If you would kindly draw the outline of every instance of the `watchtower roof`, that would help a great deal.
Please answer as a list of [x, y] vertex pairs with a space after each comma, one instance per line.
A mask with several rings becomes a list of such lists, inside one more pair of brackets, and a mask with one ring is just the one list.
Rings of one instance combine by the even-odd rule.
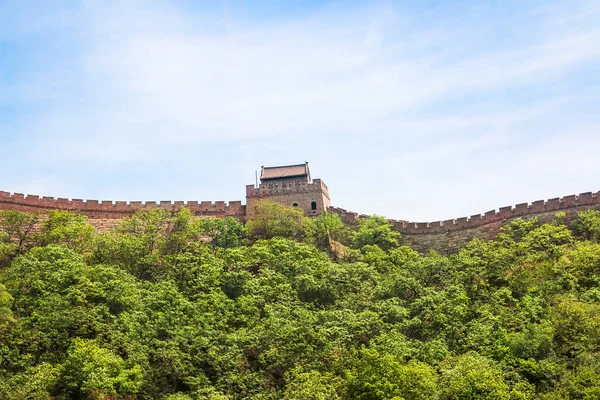
[[267, 167], [263, 166], [261, 172], [261, 181], [267, 180], [282, 179], [301, 177], [305, 177], [310, 181], [310, 173], [308, 165], [308, 161], [307, 163], [302, 164], [282, 166]]

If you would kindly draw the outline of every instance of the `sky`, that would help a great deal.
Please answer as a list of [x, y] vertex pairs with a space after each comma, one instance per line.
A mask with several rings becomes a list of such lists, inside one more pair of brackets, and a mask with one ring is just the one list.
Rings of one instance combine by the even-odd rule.
[[293, 1], [120, 1], [0, 0], [0, 190], [46, 196], [106, 200], [245, 200], [245, 185], [253, 183], [259, 167], [309, 162], [313, 178], [322, 178], [329, 187], [332, 204], [349, 210], [411, 221], [431, 221], [462, 217], [506, 206], [600, 189], [600, 0], [540, 1]]

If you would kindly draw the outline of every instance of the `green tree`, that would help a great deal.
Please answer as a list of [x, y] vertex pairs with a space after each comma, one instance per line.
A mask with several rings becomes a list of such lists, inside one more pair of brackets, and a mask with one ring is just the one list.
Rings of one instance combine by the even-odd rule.
[[137, 393], [142, 383], [143, 373], [139, 365], [128, 366], [124, 360], [107, 349], [100, 347], [95, 341], [76, 338], [69, 349], [67, 358], [62, 366], [58, 380], [60, 386], [64, 386], [65, 392], [70, 394], [71, 398], [80, 398], [84, 396], [88, 398], [105, 399], [115, 398], [116, 395], [124, 395]]
[[[123, 219], [113, 231], [98, 236], [93, 255], [94, 262], [118, 265], [140, 279], [151, 280], [163, 275], [165, 266], [160, 256], [167, 246], [172, 220], [170, 214], [162, 209], [144, 209], [139, 211], [132, 217]], [[171, 246], [178, 246], [171, 242]]]
[[18, 245], [10, 240], [10, 238], [8, 234], [4, 232], [0, 232], [0, 268], [8, 264], [14, 257], [17, 253], [18, 249]]
[[294, 371], [288, 376], [289, 381], [286, 386], [283, 399], [288, 400], [334, 400], [340, 398], [336, 390], [335, 378], [328, 374], [323, 374], [315, 369], [308, 372], [302, 372]]
[[495, 400], [510, 399], [510, 389], [508, 385], [504, 380], [503, 372], [490, 360], [476, 353], [472, 352], [456, 357], [449, 358], [442, 363], [441, 368], [440, 391], [440, 399], [445, 400]]
[[358, 219], [358, 229], [353, 238], [354, 247], [361, 248], [366, 245], [376, 245], [386, 251], [398, 246], [401, 237], [400, 233], [392, 230], [391, 223], [384, 218], [379, 216], [369, 216], [371, 217]]
[[348, 392], [351, 398], [363, 400], [396, 399], [413, 400], [430, 399], [435, 398], [437, 391], [437, 374], [431, 366], [415, 360], [404, 363], [390, 355], [384, 354], [380, 355], [377, 351], [371, 349], [360, 351], [360, 358], [351, 374]]
[[331, 257], [328, 241], [344, 240], [346, 229], [337, 216], [325, 214], [309, 219], [283, 208], [281, 220], [269, 205], [260, 226], [261, 232], [246, 241], [241, 223], [231, 219], [198, 219], [185, 208], [173, 214], [160, 209], [142, 211], [107, 232], [91, 235], [84, 218], [70, 213], [52, 213], [29, 233], [18, 230], [32, 220], [18, 213], [10, 213], [11, 234], [0, 232], [0, 398], [13, 399], [225, 399], [335, 398], [348, 399], [595, 399], [599, 397], [600, 355], [600, 245], [581, 230], [572, 235], [560, 214], [550, 223], [540, 225], [536, 220], [517, 220], [505, 225], [496, 240], [475, 240], [448, 258], [433, 252], [423, 256], [407, 246], [398, 246], [398, 236], [387, 222], [379, 217], [361, 220], [353, 236], [353, 246], [343, 257]]
[[290, 207], [277, 203], [265, 200], [260, 200], [254, 207], [251, 218], [247, 221], [246, 226], [249, 236], [253, 239], [268, 239], [276, 237], [293, 238], [300, 240], [306, 236], [308, 227], [308, 218], [304, 216], [302, 210], [294, 207]]
[[578, 217], [573, 223], [573, 229], [576, 233], [582, 237], [587, 240], [591, 240], [596, 242], [600, 242], [600, 210], [586, 210], [578, 213]]
[[88, 223], [88, 217], [68, 211], [56, 210], [48, 211], [48, 217], [41, 222], [40, 231], [38, 238], [38, 244], [44, 246], [50, 244], [63, 244], [75, 249], [82, 251], [91, 246], [94, 232], [94, 228]]
[[13, 301], [13, 297], [7, 292], [5, 286], [0, 283], [0, 343], [4, 335], [9, 327], [14, 321], [12, 313], [11, 306]]
[[566, 296], [560, 296], [555, 299], [556, 303], [551, 309], [552, 321], [555, 332], [554, 343], [555, 347], [560, 354], [566, 355], [571, 357], [580, 356], [587, 352], [594, 352], [600, 349], [600, 304], [588, 304]]
[[20, 400], [24, 399], [35, 400], [46, 400], [52, 398], [54, 393], [59, 373], [59, 367], [46, 362], [40, 362], [39, 364], [27, 368], [22, 372], [16, 373], [6, 379], [0, 379], [0, 398], [7, 400]]
[[34, 228], [39, 220], [39, 215], [36, 213], [29, 213], [10, 210], [2, 210], [0, 213], [0, 230], [6, 232], [11, 240], [16, 241], [18, 252], [22, 252], [25, 246], [33, 240]]
[[348, 244], [350, 231], [343, 223], [337, 214], [329, 213], [324, 213], [310, 220], [311, 229], [309, 230], [315, 245], [322, 250], [329, 252], [337, 245], [344, 244]]
[[210, 239], [210, 242], [213, 247], [226, 249], [240, 246], [246, 237], [246, 227], [234, 217], [226, 217], [224, 218], [200, 218], [198, 222], [200, 231], [204, 235]]
[[565, 248], [564, 245], [573, 243], [573, 239], [571, 231], [564, 225], [560, 223], [553, 223], [551, 224], [544, 224], [528, 233], [523, 238], [522, 246], [527, 249], [527, 251], [545, 252], [555, 258], [560, 256]]

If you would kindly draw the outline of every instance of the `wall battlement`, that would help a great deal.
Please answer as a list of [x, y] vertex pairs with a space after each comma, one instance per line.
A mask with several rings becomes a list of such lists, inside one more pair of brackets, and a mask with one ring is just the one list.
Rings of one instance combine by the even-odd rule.
[[[503, 207], [480, 214], [442, 221], [424, 222], [412, 222], [390, 219], [393, 229], [400, 232], [403, 236], [405, 243], [421, 251], [433, 249], [445, 254], [449, 253], [461, 247], [473, 238], [492, 239], [500, 232], [500, 227], [506, 223], [519, 218], [529, 218], [538, 217], [541, 222], [548, 222], [552, 220], [557, 212], [562, 211], [566, 213], [566, 222], [569, 223], [575, 219], [578, 212], [587, 209], [600, 208], [600, 192], [588, 192], [577, 195], [572, 195], [546, 200], [542, 200]], [[338, 214], [343, 221], [348, 224], [354, 224], [357, 220], [369, 216], [335, 207], [329, 207], [329, 212]]]
[[328, 189], [324, 182], [320, 179], [311, 179], [308, 163], [276, 167], [262, 167], [260, 184], [258, 186], [250, 185], [246, 185], [246, 196], [248, 217], [252, 217], [258, 203], [262, 199], [268, 200], [283, 204], [287, 206], [292, 206], [302, 210], [305, 215], [314, 216], [326, 212], [330, 204], [330, 199]]
[[254, 185], [246, 185], [246, 197], [257, 197], [255, 198], [273, 196], [284, 194], [303, 192], [322, 192], [328, 199], [329, 197], [328, 188], [322, 180], [318, 179], [314, 179], [312, 183], [300, 183], [285, 185], [273, 185], [270, 187], [262, 183], [258, 188]]
[[[400, 220], [388, 219], [397, 230], [405, 233], [418, 234], [445, 233], [449, 231], [455, 231], [476, 228], [491, 223], [521, 217], [535, 216], [542, 213], [563, 211], [571, 208], [578, 207], [600, 205], [600, 192], [595, 193], [589, 192], [577, 195], [573, 195], [545, 200], [541, 200], [530, 203], [523, 203], [512, 206], [502, 207], [498, 210], [494, 209], [483, 214], [478, 214], [466, 217], [441, 221], [425, 222], [411, 222]], [[328, 211], [338, 214], [344, 222], [352, 223], [357, 219], [369, 216], [334, 207], [330, 207]]]
[[[257, 187], [253, 185], [246, 185], [246, 206], [240, 201], [158, 201], [132, 201], [88, 200], [46, 197], [0, 191], [0, 210], [13, 210], [31, 212], [50, 210], [66, 210], [75, 211], [88, 217], [91, 224], [100, 230], [112, 228], [120, 219], [131, 216], [138, 210], [149, 208], [159, 208], [173, 213], [186, 206], [197, 217], [221, 217], [232, 216], [244, 221], [260, 199], [267, 199], [304, 210], [305, 215], [318, 215], [326, 211], [338, 214], [346, 224], [356, 224], [357, 220], [369, 216], [331, 206], [328, 189], [321, 179], [310, 180], [307, 164], [306, 175], [267, 179]], [[413, 222], [389, 219], [393, 229], [401, 233], [403, 238], [403, 244], [409, 245], [419, 251], [426, 252], [432, 249], [445, 255], [454, 252], [474, 238], [485, 239], [494, 239], [500, 231], [501, 226], [515, 219], [537, 217], [542, 223], [551, 221], [557, 212], [562, 211], [566, 214], [565, 222], [570, 223], [576, 218], [578, 212], [587, 209], [600, 209], [600, 192], [588, 192], [579, 194], [503, 207], [480, 214], [450, 220], [427, 222]], [[279, 172], [303, 166], [304, 165], [271, 168], [269, 173]]]
[[59, 209], [77, 211], [91, 219], [105, 218], [110, 219], [118, 219], [132, 215], [137, 211], [144, 208], [160, 208], [170, 212], [175, 212], [186, 206], [195, 216], [213, 216], [217, 217], [232, 216], [243, 218], [245, 214], [245, 207], [241, 201], [218, 201], [214, 202], [208, 201], [158, 201], [132, 201], [128, 202], [124, 201], [96, 200], [89, 200], [58, 198], [34, 195], [27, 195], [0, 191], [0, 209], [6, 209], [22, 211], [38, 211]]

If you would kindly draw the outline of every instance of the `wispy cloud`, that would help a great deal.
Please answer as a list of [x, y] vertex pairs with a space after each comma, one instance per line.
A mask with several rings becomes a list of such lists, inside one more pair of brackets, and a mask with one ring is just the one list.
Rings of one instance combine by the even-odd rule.
[[[594, 2], [569, 2], [569, 8], [558, 2], [536, 10], [507, 4], [506, 15], [495, 17], [482, 3], [477, 11], [461, 9], [454, 15], [391, 4], [346, 8], [334, 5], [295, 17], [265, 20], [241, 17], [226, 7], [208, 10], [191, 9], [176, 2], [85, 2], [79, 7], [55, 13], [49, 20], [37, 15], [39, 31], [27, 33], [43, 35], [45, 29], [58, 29], [69, 50], [18, 80], [0, 81], [0, 105], [16, 100], [34, 109], [32, 117], [10, 122], [22, 129], [18, 134], [30, 136], [33, 150], [22, 155], [38, 163], [69, 162], [88, 165], [110, 163], [114, 166], [170, 160], [180, 171], [228, 162], [260, 165], [285, 158], [294, 161], [308, 159], [323, 167], [328, 179], [342, 182], [338, 192], [346, 207], [398, 217], [427, 218], [451, 217], [464, 209], [464, 198], [480, 197], [485, 205], [494, 202], [496, 192], [483, 193], [475, 187], [501, 172], [501, 157], [539, 159], [542, 153], [562, 158], [577, 158], [578, 151], [552, 152], [537, 143], [564, 143], [558, 137], [576, 133], [567, 121], [579, 113], [599, 80], [582, 82], [580, 73], [591, 78], [600, 66], [600, 30], [595, 22], [600, 10]], [[464, 192], [442, 210], [431, 201], [396, 188], [400, 178], [415, 191], [436, 193], [431, 186], [443, 187], [446, 193], [454, 187]], [[358, 159], [371, 167], [369, 175], [353, 168], [355, 179], [371, 180], [373, 194], [354, 195], [354, 184], [343, 176]], [[509, 183], [497, 183], [507, 198], [515, 197]], [[400, 213], [393, 197], [407, 196]], [[467, 25], [460, 12], [473, 12]], [[372, 197], [389, 199], [375, 204]]]

